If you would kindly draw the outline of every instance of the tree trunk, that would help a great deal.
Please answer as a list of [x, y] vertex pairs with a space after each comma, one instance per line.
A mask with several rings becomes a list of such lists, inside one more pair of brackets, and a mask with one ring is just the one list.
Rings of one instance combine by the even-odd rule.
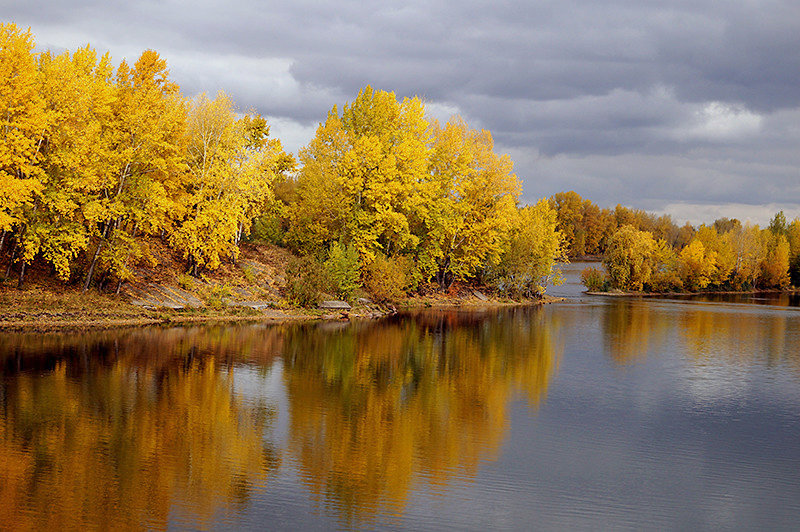
[[14, 260], [16, 256], [17, 245], [16, 240], [13, 247], [12, 246], [12, 251], [8, 266], [4, 276], [4, 280], [9, 278]]
[[108, 236], [110, 227], [112, 226], [111, 222], [108, 222], [101, 237], [100, 241], [99, 241], [88, 271], [83, 288], [83, 292], [88, 291], [93, 275], [96, 264], [103, 245]]
[[23, 261], [21, 261], [21, 265], [18, 280], [18, 284], [17, 288], [22, 290], [23, 286], [24, 278], [26, 267], [26, 263], [23, 259]]
[[0, 237], [0, 253], [1, 253], [3, 248], [5, 236], [6, 236], [6, 230], [4, 230], [3, 229], [2, 234]]

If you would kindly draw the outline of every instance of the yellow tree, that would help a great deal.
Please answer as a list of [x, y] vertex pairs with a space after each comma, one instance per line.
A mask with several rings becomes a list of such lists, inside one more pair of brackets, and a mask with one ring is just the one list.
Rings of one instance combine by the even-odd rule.
[[679, 253], [681, 276], [685, 287], [691, 290], [699, 290], [707, 287], [715, 277], [717, 272], [717, 253], [706, 248], [700, 239], [695, 238]]
[[656, 242], [649, 232], [640, 231], [629, 225], [624, 225], [614, 233], [609, 242], [603, 261], [611, 283], [614, 288], [626, 290], [640, 291], [650, 282], [654, 269], [656, 252]]
[[761, 265], [761, 272], [759, 278], [759, 284], [766, 288], [786, 288], [789, 284], [789, 257], [790, 247], [786, 235], [769, 230], [764, 232], [763, 236], [765, 243], [766, 255]]
[[291, 203], [288, 216], [290, 226], [286, 241], [296, 250], [320, 255], [331, 242], [340, 240], [345, 234], [354, 199], [346, 191], [339, 173], [343, 156], [348, 150], [348, 136], [339, 119], [337, 108], [335, 106], [325, 121], [318, 126], [314, 137], [308, 145], [299, 151], [299, 159], [302, 165], [296, 184], [296, 200]]
[[185, 257], [196, 275], [198, 267], [218, 268], [224, 255], [235, 259], [238, 255], [238, 243], [243, 233], [248, 232], [253, 219], [273, 197], [272, 184], [279, 173], [291, 168], [293, 160], [285, 154], [279, 140], [268, 138], [269, 130], [263, 117], [246, 115], [238, 119], [233, 102], [221, 91], [213, 101], [203, 93], [192, 104], [189, 112], [187, 129], [189, 138], [187, 157], [189, 171], [185, 186], [182, 209], [169, 240]]
[[497, 266], [495, 283], [504, 291], [512, 295], [531, 296], [541, 294], [550, 282], [561, 283], [558, 274], [554, 274], [554, 266], [556, 261], [564, 259], [564, 237], [557, 229], [557, 213], [548, 200], [544, 199], [534, 205], [524, 207], [518, 211], [508, 243]]
[[[291, 217], [295, 226], [288, 240], [297, 247], [318, 251], [327, 248], [332, 241], [341, 239], [353, 243], [366, 263], [371, 261], [377, 252], [391, 254], [414, 249], [418, 244], [418, 238], [412, 228], [418, 226], [427, 213], [423, 187], [427, 181], [428, 123], [424, 117], [424, 105], [416, 98], [398, 102], [394, 93], [374, 90], [369, 86], [361, 90], [353, 102], [345, 105], [340, 116], [335, 107], [329, 114], [325, 123], [320, 125], [313, 140], [299, 155], [302, 166], [298, 179], [297, 202], [293, 205]], [[300, 221], [307, 227], [296, 227]], [[324, 192], [328, 198], [318, 197]]]
[[179, 87], [170, 80], [165, 61], [154, 51], [146, 50], [132, 68], [124, 60], [116, 71], [116, 96], [113, 106], [113, 123], [101, 149], [107, 158], [107, 172], [99, 179], [98, 191], [85, 206], [84, 215], [90, 227], [94, 228], [93, 240], [96, 241], [83, 288], [88, 289], [99, 260], [104, 270], [123, 280], [131, 275], [129, 265], [131, 260], [146, 254], [142, 241], [134, 237], [141, 233], [154, 233], [169, 227], [171, 219], [178, 207], [175, 202], [184, 172], [183, 149], [185, 138], [185, 106], [179, 94]]
[[700, 241], [706, 250], [706, 254], [713, 253], [715, 266], [709, 278], [709, 285], [721, 286], [728, 281], [736, 264], [736, 255], [733, 244], [733, 239], [730, 233], [720, 235], [714, 227], [702, 225], [697, 231], [695, 239]]
[[[23, 211], [42, 190], [40, 160], [41, 148], [46, 126], [46, 115], [43, 102], [38, 92], [37, 69], [33, 53], [34, 41], [30, 31], [22, 31], [15, 24], [5, 23], [0, 25], [0, 129], [4, 138], [0, 144], [0, 250], [7, 232], [16, 229], [18, 234], [24, 234], [26, 227]], [[24, 273], [24, 261], [20, 276]]]
[[473, 276], [484, 268], [496, 266], [500, 259], [516, 214], [516, 201], [520, 192], [520, 185], [516, 175], [512, 172], [513, 164], [507, 155], [500, 156], [494, 153], [492, 135], [486, 130], [471, 130], [462, 118], [454, 118], [443, 127], [433, 124], [434, 140], [430, 161], [430, 170], [434, 194], [426, 219], [426, 231], [419, 255], [420, 268], [427, 276], [434, 276], [441, 287], [446, 288], [454, 281]]
[[83, 217], [83, 209], [90, 198], [99, 192], [98, 184], [107, 170], [108, 153], [103, 150], [106, 145], [104, 136], [112, 120], [112, 107], [114, 100], [114, 90], [111, 78], [113, 70], [107, 54], [98, 60], [97, 53], [88, 46], [78, 50], [72, 55], [67, 51], [55, 57], [47, 51], [40, 56], [41, 93], [44, 100], [48, 117], [47, 133], [42, 146], [43, 190], [37, 203], [28, 210], [28, 227], [22, 240], [23, 253], [22, 260], [27, 263], [39, 254], [53, 266], [59, 278], [65, 280], [69, 278], [73, 259], [88, 245], [90, 230]]
[[759, 227], [747, 224], [743, 227], [739, 226], [727, 233], [730, 237], [736, 259], [731, 276], [731, 283], [734, 288], [738, 289], [754, 287], [760, 271], [761, 264], [766, 256], [766, 249]]

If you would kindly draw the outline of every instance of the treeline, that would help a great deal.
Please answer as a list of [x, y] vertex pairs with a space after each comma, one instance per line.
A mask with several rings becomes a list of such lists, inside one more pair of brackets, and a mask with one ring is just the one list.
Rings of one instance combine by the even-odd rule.
[[[587, 256], [601, 256], [605, 253], [611, 238], [619, 228], [628, 225], [638, 230], [650, 233], [656, 240], [662, 240], [672, 247], [680, 249], [690, 242], [697, 230], [689, 223], [679, 227], [668, 214], [658, 216], [639, 209], [631, 209], [618, 204], [614, 209], [601, 208], [590, 200], [584, 199], [574, 191], [556, 193], [550, 199], [550, 204], [557, 210], [558, 229], [564, 236], [567, 253], [572, 259]], [[723, 219], [715, 222], [715, 227], [721, 231], [729, 229], [730, 220]]]
[[755, 225], [743, 224], [737, 219], [721, 218], [708, 225], [695, 227], [689, 223], [678, 226], [669, 215], [658, 215], [618, 205], [613, 209], [601, 208], [573, 191], [554, 194], [549, 201], [557, 213], [557, 229], [563, 234], [568, 257], [601, 256], [606, 272], [589, 267], [583, 274], [583, 282], [591, 290], [611, 290], [664, 292], [709, 290], [722, 291], [735, 291], [761, 289], [785, 289], [791, 285], [800, 286], [800, 218], [788, 223], [783, 212], [777, 213], [765, 230]]
[[165, 61], [152, 51], [145, 51], [132, 67], [123, 61], [114, 69], [108, 54], [100, 56], [89, 45], [69, 54], [35, 53], [32, 35], [10, 24], [0, 25], [0, 127], [4, 133], [0, 151], [0, 250], [10, 246], [9, 270], [16, 266], [21, 286], [27, 266], [37, 260], [50, 265], [60, 279], [68, 281], [81, 269], [85, 289], [95, 277], [120, 281], [130, 278], [132, 265], [152, 259], [148, 238], [156, 235], [184, 257], [192, 269], [217, 267], [223, 258], [236, 258], [237, 244], [253, 218], [272, 201], [272, 185], [277, 177], [294, 168], [294, 161], [269, 134], [265, 119], [252, 114], [239, 115], [231, 101], [222, 92], [212, 101], [204, 95], [188, 101], [170, 79]]
[[762, 230], [758, 225], [742, 224], [737, 220], [721, 219], [710, 225], [702, 225], [695, 230], [689, 242], [682, 246], [672, 245], [651, 232], [640, 230], [628, 224], [617, 229], [608, 240], [603, 259], [606, 274], [590, 267], [582, 273], [582, 281], [591, 290], [618, 289], [628, 291], [668, 292], [683, 291], [728, 291], [785, 289], [792, 285], [800, 285], [800, 219], [787, 224], [782, 211], [773, 218], [768, 228]]
[[426, 117], [424, 103], [417, 98], [398, 101], [394, 94], [366, 88], [339, 112], [335, 106], [296, 162], [270, 134], [266, 121], [255, 113], [240, 114], [228, 96], [185, 98], [169, 76], [165, 61], [154, 51], [145, 51], [132, 67], [123, 60], [115, 69], [108, 54], [101, 56], [88, 45], [70, 54], [34, 53], [34, 37], [10, 23], [0, 25], [0, 127], [4, 131], [0, 152], [0, 252], [7, 255], [7, 278], [13, 271], [22, 287], [27, 267], [34, 263], [48, 265], [63, 282], [117, 286], [133, 276], [134, 265], [155, 261], [154, 242], [166, 244], [185, 260], [187, 271], [196, 275], [237, 257], [241, 240], [251, 234], [289, 247], [304, 258], [290, 265], [289, 292], [300, 302], [324, 289], [346, 298], [362, 285], [379, 297], [394, 298], [429, 281], [447, 289], [454, 281], [480, 281], [512, 294], [538, 294], [552, 277], [552, 264], [561, 257], [562, 239], [556, 228], [556, 212], [546, 200], [522, 209], [517, 205], [520, 185], [508, 157], [495, 154], [489, 132], [472, 130], [458, 117], [443, 125]]

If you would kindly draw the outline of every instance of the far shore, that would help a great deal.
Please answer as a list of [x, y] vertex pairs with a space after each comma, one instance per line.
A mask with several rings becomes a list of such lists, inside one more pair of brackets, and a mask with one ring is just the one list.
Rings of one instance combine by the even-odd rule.
[[691, 296], [722, 295], [747, 295], [770, 294], [799, 294], [800, 290], [796, 289], [791, 289], [787, 290], [761, 290], [739, 291], [710, 291], [688, 292], [636, 292], [615, 290], [606, 292], [602, 291], [584, 291], [586, 295], [616, 297], [668, 297]]

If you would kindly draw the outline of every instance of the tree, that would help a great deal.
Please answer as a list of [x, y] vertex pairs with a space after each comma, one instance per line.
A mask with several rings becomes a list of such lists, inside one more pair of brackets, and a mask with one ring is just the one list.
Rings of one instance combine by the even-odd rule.
[[427, 211], [426, 228], [419, 256], [420, 269], [425, 275], [434, 276], [441, 287], [446, 288], [455, 280], [462, 280], [474, 275], [484, 268], [491, 268], [498, 263], [515, 217], [516, 202], [520, 189], [519, 181], [512, 171], [513, 163], [507, 155], [499, 156], [494, 153], [491, 134], [487, 131], [471, 130], [461, 118], [454, 118], [443, 127], [433, 124], [434, 142], [430, 161], [433, 189], [436, 193]]
[[[4, 138], [0, 145], [0, 234], [0, 248], [5, 239], [6, 233], [15, 230], [18, 238], [25, 233], [27, 225], [24, 209], [29, 207], [42, 191], [41, 147], [47, 125], [47, 115], [38, 90], [37, 69], [33, 53], [34, 43], [30, 30], [22, 31], [12, 23], [0, 24], [0, 128]], [[29, 259], [23, 258], [20, 273], [20, 285], [24, 274], [24, 268]]]
[[[420, 240], [411, 227], [419, 226], [427, 213], [422, 189], [428, 178], [427, 170], [429, 133], [422, 102], [416, 98], [398, 102], [394, 93], [374, 90], [368, 86], [361, 90], [353, 102], [345, 105], [340, 116], [335, 106], [308, 146], [300, 151], [301, 170], [298, 178], [297, 201], [291, 216], [295, 222], [303, 222], [307, 227], [295, 229], [288, 239], [296, 246], [324, 250], [334, 239], [352, 243], [367, 263], [380, 251], [389, 254], [415, 249]], [[327, 198], [319, 198], [321, 189], [325, 191]]]
[[576, 256], [585, 254], [585, 234], [581, 234], [579, 239], [577, 233], [582, 231], [581, 224], [583, 220], [583, 200], [579, 194], [573, 191], [555, 193], [551, 198], [551, 203], [557, 213], [558, 229], [564, 237], [566, 248], [571, 256]]
[[38, 201], [28, 209], [28, 227], [22, 239], [23, 260], [31, 261], [39, 254], [53, 266], [58, 277], [66, 281], [70, 276], [74, 259], [87, 248], [92, 229], [84, 216], [84, 210], [92, 197], [99, 193], [102, 176], [109, 170], [107, 163], [111, 155], [104, 150], [108, 147], [105, 137], [113, 120], [112, 107], [115, 96], [111, 77], [113, 70], [107, 54], [98, 59], [96, 52], [88, 46], [71, 54], [67, 51], [55, 57], [48, 52], [41, 54], [39, 62], [40, 88], [48, 117], [48, 125], [42, 147], [42, 178], [43, 190]]
[[785, 235], [787, 231], [787, 223], [785, 215], [783, 211], [778, 211], [770, 222], [768, 229], [774, 234], [778, 235], [780, 234]]
[[138, 233], [153, 234], [169, 228], [175, 212], [180, 209], [176, 200], [185, 170], [183, 159], [185, 136], [185, 107], [177, 85], [170, 80], [166, 62], [154, 51], [146, 50], [132, 68], [123, 60], [116, 72], [116, 92], [113, 107], [113, 122], [101, 148], [106, 155], [107, 170], [98, 180], [97, 191], [86, 204], [84, 215], [92, 230], [95, 245], [84, 284], [84, 290], [88, 290], [99, 260], [105, 270], [123, 280], [131, 276], [129, 267], [130, 261], [147, 253], [141, 241], [136, 239]]
[[731, 276], [732, 286], [737, 289], [754, 287], [760, 271], [761, 265], [766, 256], [766, 251], [759, 226], [746, 225], [730, 232], [732, 245], [736, 259]]
[[188, 142], [187, 151], [188, 173], [184, 183], [180, 213], [176, 218], [176, 227], [170, 236], [170, 242], [187, 259], [194, 274], [201, 268], [217, 269], [223, 256], [238, 257], [238, 244], [242, 234], [249, 232], [254, 217], [261, 213], [273, 198], [272, 185], [278, 174], [291, 167], [293, 162], [284, 152], [279, 141], [269, 138], [269, 129], [263, 117], [247, 115], [237, 119], [234, 103], [221, 91], [213, 101], [202, 93], [190, 106], [187, 126]]
[[650, 280], [654, 269], [654, 254], [657, 244], [649, 232], [640, 231], [629, 225], [624, 225], [614, 233], [609, 242], [603, 262], [608, 274], [612, 287], [624, 290], [641, 291]]
[[789, 274], [789, 244], [784, 234], [773, 232], [771, 228], [764, 236], [765, 240], [766, 255], [761, 265], [761, 272], [759, 276], [759, 283], [762, 287], [769, 288], [786, 288], [789, 284], [790, 279]]
[[681, 251], [679, 255], [681, 263], [681, 276], [685, 287], [691, 290], [697, 290], [705, 288], [709, 285], [713, 277], [717, 271], [717, 254], [713, 251], [706, 249], [701, 240], [695, 239]]
[[728, 282], [736, 264], [736, 255], [733, 244], [733, 239], [730, 232], [720, 235], [714, 227], [710, 227], [703, 225], [697, 231], [695, 238], [701, 242], [706, 250], [706, 254], [713, 254], [714, 260], [714, 267], [709, 280], [709, 285], [721, 286]]
[[560, 280], [554, 276], [553, 269], [557, 260], [564, 260], [564, 237], [557, 229], [557, 217], [556, 212], [548, 201], [543, 199], [533, 206], [528, 206], [519, 210], [507, 245], [496, 269], [494, 283], [503, 291], [513, 296], [524, 296], [529, 297], [541, 294], [550, 282], [558, 284]]

